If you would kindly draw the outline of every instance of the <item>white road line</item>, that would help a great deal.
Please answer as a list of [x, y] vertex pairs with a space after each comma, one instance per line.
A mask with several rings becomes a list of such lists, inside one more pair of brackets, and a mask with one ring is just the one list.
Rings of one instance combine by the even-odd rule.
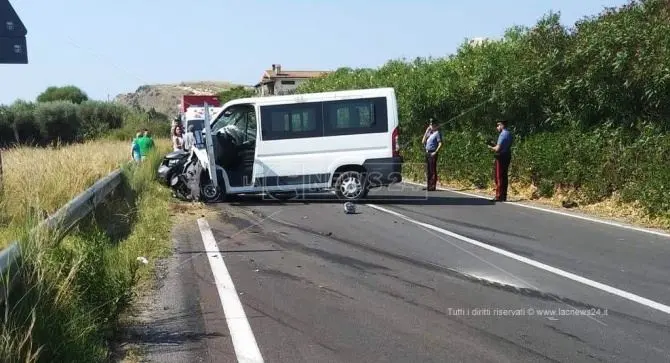
[[519, 255], [507, 251], [484, 243], [429, 224], [418, 221], [397, 212], [372, 204], [366, 204], [370, 207], [382, 211], [423, 227], [449, 236], [499, 254], [541, 269], [575, 281], [618, 296], [657, 310], [670, 314], [670, 306], [665, 305], [631, 293], [585, 278]]
[[[570, 213], [544, 208], [527, 204], [514, 202], [504, 202], [505, 204], [518, 206], [521, 207], [545, 212], [583, 220], [591, 222], [603, 224], [640, 232], [652, 234], [664, 237], [670, 238], [670, 233], [663, 232], [646, 228], [638, 227], [615, 222]], [[450, 192], [482, 199], [490, 199], [490, 197], [444, 188], [437, 187], [437, 189]], [[414, 182], [403, 181], [403, 183], [419, 186], [425, 186]]]
[[231, 277], [226, 267], [219, 249], [210, 227], [206, 219], [200, 218], [198, 223], [204, 245], [215, 281], [218, 292], [234, 347], [238, 362], [260, 363], [264, 362], [253, 333], [235, 288]]

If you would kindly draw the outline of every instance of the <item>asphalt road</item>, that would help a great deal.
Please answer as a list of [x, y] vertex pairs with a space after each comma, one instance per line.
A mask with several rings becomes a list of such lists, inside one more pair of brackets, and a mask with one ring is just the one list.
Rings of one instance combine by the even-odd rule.
[[[188, 341], [150, 342], [171, 349], [155, 350], [151, 358], [165, 363], [184, 359], [231, 363], [257, 348], [265, 362], [540, 362], [547, 361], [666, 362], [670, 360], [670, 310], [670, 254], [670, 238], [488, 201], [444, 191], [428, 193], [408, 185], [397, 191], [383, 189], [373, 192], [368, 205], [357, 205], [357, 214], [345, 214], [341, 203], [330, 196], [315, 196], [315, 200], [279, 202], [250, 197], [220, 205], [221, 217], [208, 217], [204, 235], [196, 223], [178, 226], [175, 241], [177, 250], [163, 295], [170, 296], [160, 319], [172, 316], [172, 326]], [[225, 316], [222, 305], [231, 310], [239, 300], [246, 316]], [[209, 229], [221, 254], [204, 250]], [[237, 291], [233, 292], [221, 276], [229, 276]], [[191, 350], [177, 357], [173, 350]], [[567, 315], [587, 311], [593, 315]]]

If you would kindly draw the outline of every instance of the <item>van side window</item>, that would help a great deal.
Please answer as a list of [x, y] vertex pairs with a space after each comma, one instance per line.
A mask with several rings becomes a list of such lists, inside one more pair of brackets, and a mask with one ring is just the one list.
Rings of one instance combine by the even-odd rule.
[[314, 131], [316, 128], [316, 116], [314, 110], [291, 110], [287, 111], [275, 111], [271, 112], [271, 132], [301, 132]]
[[335, 129], [350, 128], [368, 128], [373, 126], [374, 122], [373, 116], [374, 110], [374, 103], [367, 103], [369, 104], [349, 105], [339, 105], [331, 108], [336, 110], [334, 117], [329, 118], [330, 126]]
[[373, 133], [382, 133], [388, 131], [386, 102], [385, 98], [374, 98], [370, 99], [361, 99], [342, 101], [324, 102], [323, 112], [324, 116], [325, 136]]
[[263, 140], [272, 140], [313, 137], [317, 137], [322, 135], [322, 119], [320, 103], [303, 103], [298, 104], [275, 106], [267, 106], [261, 107], [261, 115], [262, 119], [261, 123]]

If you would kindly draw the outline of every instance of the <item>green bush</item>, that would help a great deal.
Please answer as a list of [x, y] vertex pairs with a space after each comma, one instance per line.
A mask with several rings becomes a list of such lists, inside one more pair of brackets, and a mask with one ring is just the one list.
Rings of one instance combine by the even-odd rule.
[[78, 134], [85, 139], [90, 139], [99, 137], [107, 133], [112, 129], [117, 129], [122, 126], [127, 109], [119, 104], [109, 102], [95, 101], [88, 100], [82, 103], [78, 108], [78, 114], [81, 121], [81, 128]]
[[10, 107], [0, 105], [0, 147], [5, 146], [13, 142], [15, 138], [12, 125], [13, 121], [10, 111]]
[[162, 117], [165, 115], [159, 115], [153, 118], [150, 112], [142, 113], [128, 111], [124, 117], [124, 121], [121, 128], [111, 131], [108, 135], [109, 138], [116, 140], [132, 140], [139, 130], [148, 129], [153, 137], [169, 137], [170, 133], [171, 123]]
[[45, 143], [62, 142], [71, 142], [76, 140], [78, 132], [81, 122], [78, 116], [77, 105], [69, 101], [54, 101], [50, 102], [38, 103], [34, 113], [36, 123], [39, 125], [41, 138]]
[[79, 88], [57, 87], [50, 87], [41, 94], [36, 103], [19, 100], [9, 106], [0, 106], [0, 145], [8, 145], [16, 143], [35, 145], [44, 145], [56, 142], [66, 143], [108, 137], [115, 139], [129, 140], [133, 138], [137, 130], [147, 128], [155, 135], [161, 137], [169, 135], [170, 123], [167, 116], [153, 110], [146, 112], [127, 107], [118, 103], [89, 100]]
[[37, 97], [37, 102], [69, 101], [76, 104], [80, 104], [83, 102], [88, 100], [88, 95], [80, 89], [72, 85], [60, 87], [53, 86], [49, 87]]
[[15, 142], [20, 142], [26, 144], [36, 144], [41, 143], [40, 128], [36, 121], [34, 113], [37, 105], [34, 103], [21, 100], [18, 100], [7, 108], [8, 114], [7, 119], [10, 121], [15, 134], [15, 137], [10, 141]]
[[255, 90], [247, 88], [243, 86], [237, 86], [232, 88], [218, 93], [218, 98], [221, 104], [222, 105], [229, 101], [234, 99], [252, 97], [255, 95]]
[[617, 192], [629, 201], [638, 200], [650, 213], [670, 215], [670, 208], [662, 196], [667, 193], [668, 163], [668, 139], [670, 111], [670, 70], [666, 44], [670, 44], [670, 11], [665, 1], [647, 0], [605, 10], [599, 15], [582, 19], [570, 28], [561, 25], [559, 14], [549, 13], [531, 27], [515, 27], [508, 29], [501, 40], [491, 40], [477, 46], [463, 43], [455, 54], [442, 58], [419, 58], [412, 60], [391, 60], [378, 69], [342, 68], [325, 77], [302, 83], [297, 93], [393, 86], [397, 95], [404, 154], [410, 166], [408, 170], [411, 176], [423, 177], [420, 139], [431, 116], [441, 123], [446, 142], [439, 161], [443, 179], [470, 183], [476, 186], [490, 185], [492, 177], [492, 157], [483, 140], [495, 140], [495, 120], [506, 118], [515, 137], [515, 151], [510, 172], [512, 180], [535, 185], [542, 196], [551, 196], [557, 187], [577, 190], [583, 202], [596, 202]]

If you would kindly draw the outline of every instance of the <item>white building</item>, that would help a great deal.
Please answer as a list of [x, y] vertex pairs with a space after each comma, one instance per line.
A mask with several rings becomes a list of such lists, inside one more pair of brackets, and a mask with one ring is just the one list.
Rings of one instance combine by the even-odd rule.
[[262, 76], [260, 82], [255, 85], [256, 92], [259, 96], [282, 95], [292, 94], [298, 86], [301, 83], [309, 79], [318, 78], [330, 73], [330, 71], [292, 71], [282, 70], [281, 64], [273, 64], [271, 69], [264, 71]]

